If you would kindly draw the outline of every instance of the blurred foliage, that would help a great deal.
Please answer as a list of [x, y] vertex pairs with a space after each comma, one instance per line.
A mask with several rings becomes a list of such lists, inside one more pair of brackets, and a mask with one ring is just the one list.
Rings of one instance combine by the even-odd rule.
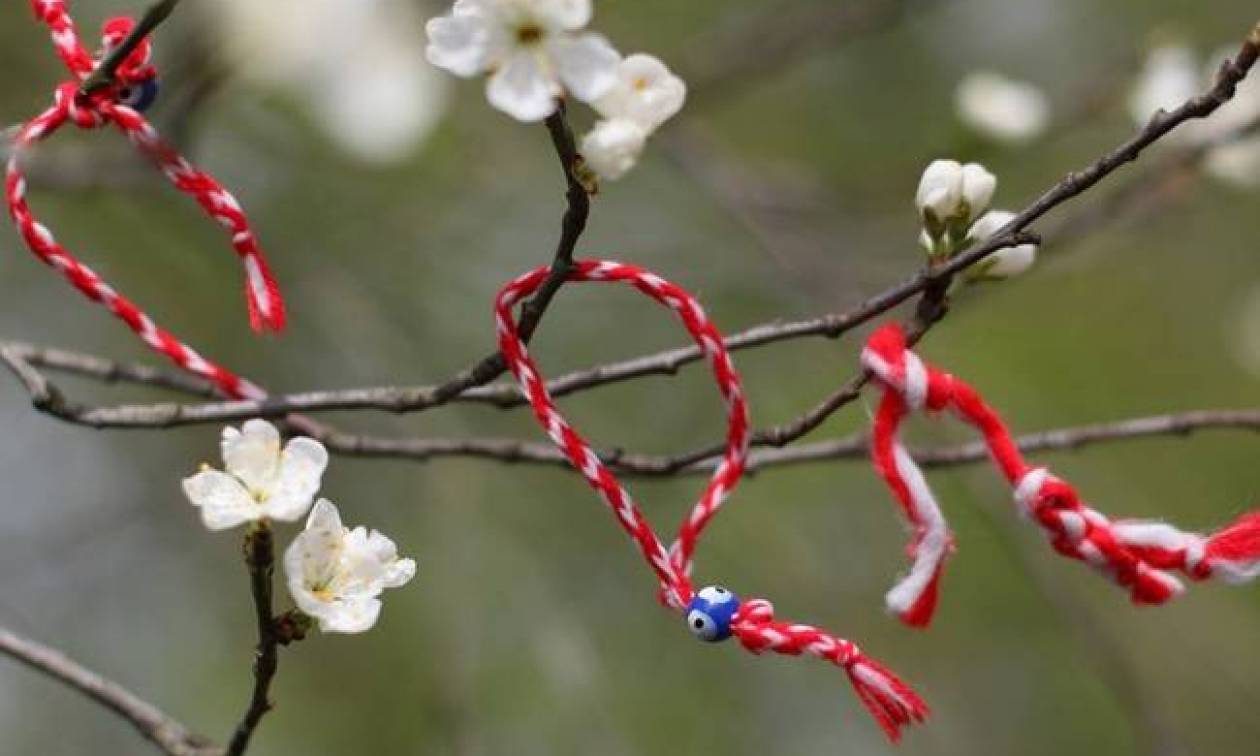
[[[646, 569], [575, 474], [465, 460], [424, 464], [334, 459], [325, 488], [349, 521], [380, 527], [421, 563], [417, 581], [387, 597], [382, 623], [365, 637], [318, 637], [286, 651], [257, 754], [892, 754], [835, 670], [814, 661], [754, 658], [733, 647], [701, 647], [657, 606]], [[1254, 2], [936, 0], [890, 30], [835, 46], [731, 86], [669, 127], [701, 132], [723, 158], [818, 193], [826, 201], [765, 238], [656, 145], [633, 175], [600, 194], [581, 253], [637, 261], [696, 290], [724, 329], [841, 309], [905, 276], [920, 263], [911, 197], [922, 165], [936, 155], [982, 160], [1001, 177], [997, 205], [1014, 209], [1130, 132], [1119, 97], [1146, 45], [1157, 35], [1179, 32], [1206, 50], [1239, 37], [1255, 19]], [[293, 327], [279, 339], [248, 334], [235, 264], [216, 228], [153, 174], [111, 190], [32, 186], [33, 202], [64, 242], [179, 335], [274, 390], [436, 382], [492, 346], [489, 300], [501, 280], [550, 259], [563, 205], [561, 180], [543, 128], [526, 128], [487, 108], [479, 84], [464, 83], [441, 126], [412, 160], [383, 169], [341, 158], [286, 96], [244, 87], [223, 59], [227, 80], [190, 123], [189, 150], [237, 192], [255, 220], [289, 296]], [[1001, 484], [987, 467], [932, 474], [959, 536], [936, 627], [916, 634], [882, 614], [882, 595], [903, 565], [903, 531], [884, 489], [862, 461], [767, 472], [744, 484], [700, 551], [698, 577], [775, 600], [782, 613], [837, 629], [913, 681], [936, 709], [931, 724], [911, 734], [900, 754], [1254, 754], [1260, 686], [1256, 590], [1204, 586], [1162, 610], [1134, 609], [1114, 586], [1053, 554], [1013, 513]], [[0, 622], [68, 651], [215, 738], [227, 733], [246, 702], [253, 629], [237, 534], [206, 534], [177, 489], [180, 476], [216, 454], [217, 428], [94, 433], [35, 414], [15, 384], [1, 390]], [[923, 352], [979, 385], [1021, 431], [1173, 410], [1256, 404], [1254, 302], [1260, 277], [1258, 197], [1191, 180], [1159, 214], [1118, 221], [1082, 243], [1047, 249], [1034, 273], [1015, 282], [963, 291]], [[1046, 458], [1106, 512], [1168, 517], [1188, 527], [1212, 527], [1257, 500], [1256, 439], [1236, 433], [1105, 446]], [[672, 379], [651, 378], [564, 401], [575, 422], [595, 439], [627, 448], [669, 452], [712, 440], [720, 434], [720, 407], [700, 369]], [[72, 692], [9, 663], [0, 666], [0, 753], [46, 755], [143, 752], [146, 747], [122, 722]], [[154, 362], [133, 337], [32, 260], [11, 231], [0, 232], [3, 336]], [[540, 360], [552, 373], [680, 343], [676, 325], [629, 293], [584, 288], [560, 294], [537, 339]], [[1002, 152], [961, 135], [950, 112], [953, 83], [979, 65], [1045, 86], [1061, 113], [1102, 91], [1112, 106], [1028, 149]], [[699, 55], [711, 29], [828, 0], [603, 1], [595, 24], [626, 51], [647, 49], [670, 61]], [[838, 342], [797, 341], [737, 355], [762, 425], [796, 416], [852, 372], [860, 333]], [[21, 2], [0, 6], [0, 122], [17, 122], [40, 108], [62, 72]], [[363, 414], [335, 418], [353, 428], [421, 435], [540, 435], [527, 413], [456, 406], [412, 417]], [[662, 528], [686, 511], [699, 480], [629, 482]], [[51, 158], [77, 144], [87, 162], [129, 155], [115, 133], [61, 134], [43, 151]], [[162, 30], [158, 55], [171, 60], [205, 29], [190, 10]], [[154, 392], [68, 382], [75, 393], [102, 401], [153, 400]], [[811, 437], [838, 437], [865, 421], [859, 402]], [[128, 4], [78, 2], [86, 25]], [[951, 430], [919, 426], [921, 441], [958, 439]], [[168, 69], [167, 93], [182, 85], [178, 66]]]

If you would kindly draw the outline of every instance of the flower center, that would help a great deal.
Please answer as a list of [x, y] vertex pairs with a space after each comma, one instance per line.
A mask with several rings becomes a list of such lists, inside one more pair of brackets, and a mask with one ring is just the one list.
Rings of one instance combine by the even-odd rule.
[[632, 85], [634, 90], [642, 92], [648, 88], [649, 84], [648, 80], [644, 77], [639, 77], [634, 80]]
[[543, 28], [538, 24], [531, 22], [526, 22], [519, 26], [516, 31], [518, 43], [524, 46], [531, 46], [537, 44], [543, 39], [544, 32]]

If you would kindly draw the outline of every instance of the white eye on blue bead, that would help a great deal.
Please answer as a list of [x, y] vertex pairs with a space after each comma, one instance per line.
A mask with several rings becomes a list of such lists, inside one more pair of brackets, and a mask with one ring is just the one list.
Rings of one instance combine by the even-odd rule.
[[689, 630], [699, 639], [708, 642], [717, 642], [730, 638], [733, 619], [739, 608], [740, 603], [736, 595], [724, 588], [713, 586], [704, 588], [698, 592], [688, 605], [686, 619]]
[[711, 604], [721, 604], [736, 600], [734, 594], [722, 587], [716, 586], [709, 586], [700, 590], [697, 595]]
[[144, 81], [125, 86], [118, 91], [118, 102], [139, 112], [144, 112], [155, 102], [159, 91], [159, 83], [155, 77]]

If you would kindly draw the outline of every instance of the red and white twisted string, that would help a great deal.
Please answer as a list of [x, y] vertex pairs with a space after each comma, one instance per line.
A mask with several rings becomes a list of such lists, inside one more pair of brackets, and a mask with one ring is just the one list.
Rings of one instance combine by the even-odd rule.
[[[728, 429], [724, 457], [688, 517], [684, 518], [673, 546], [667, 549], [633, 499], [581, 435], [562, 417], [547, 389], [546, 382], [521, 339], [513, 315], [513, 307], [540, 287], [550, 273], [545, 266], [517, 277], [502, 288], [495, 300], [496, 327], [500, 352], [532, 405], [534, 415], [553, 441], [603, 500], [635, 543], [660, 584], [659, 599], [680, 614], [695, 595], [691, 576], [698, 539], [738, 482], [745, 469], [750, 436], [748, 409], [741, 383], [722, 338], [697, 301], [684, 289], [636, 266], [609, 261], [585, 260], [576, 262], [566, 279], [575, 282], [615, 282], [628, 284], [674, 312], [705, 355], [725, 403]], [[890, 671], [861, 652], [855, 644], [809, 625], [776, 621], [770, 602], [756, 598], [742, 603], [731, 624], [731, 633], [752, 653], [771, 651], [788, 655], [811, 654], [845, 669], [859, 697], [891, 739], [898, 740], [901, 728], [926, 717], [927, 708], [917, 695]]]
[[1184, 589], [1174, 570], [1196, 580], [1215, 578], [1236, 584], [1260, 576], [1260, 512], [1247, 513], [1218, 533], [1208, 536], [1186, 532], [1159, 521], [1111, 520], [1084, 503], [1070, 484], [1026, 462], [1003, 422], [970, 385], [921, 361], [907, 346], [903, 330], [895, 324], [882, 327], [870, 337], [861, 359], [885, 390], [874, 419], [871, 443], [875, 466], [901, 505], [915, 532], [909, 549], [914, 563], [910, 571], [886, 596], [888, 608], [911, 626], [925, 626], [930, 622], [937, 600], [938, 584], [953, 540], [939, 506], [919, 467], [898, 440], [901, 424], [912, 412], [948, 410], [980, 432], [993, 460], [1011, 486], [1019, 509], [1045, 530], [1053, 547], [1062, 554], [1088, 563], [1129, 590], [1135, 604], [1162, 604], [1180, 594]]
[[[57, 88], [52, 106], [22, 126], [15, 136], [7, 165], [5, 192], [10, 215], [32, 253], [59, 272], [88, 298], [101, 303], [125, 323], [148, 345], [188, 371], [207, 378], [226, 394], [236, 398], [259, 398], [265, 394], [258, 387], [206, 359], [159, 326], [137, 306], [116, 291], [54, 239], [50, 230], [36, 219], [27, 200], [27, 183], [21, 169], [21, 158], [29, 148], [52, 135], [68, 122], [86, 130], [112, 124], [159, 167], [174, 187], [194, 198], [209, 216], [227, 228], [233, 248], [242, 260], [246, 275], [246, 297], [252, 326], [257, 330], [284, 328], [286, 311], [278, 287], [251, 228], [237, 200], [210, 175], [196, 168], [165, 142], [139, 111], [119, 102], [121, 92], [155, 78], [149, 39], [143, 40], [118, 68], [111, 84], [86, 95], [79, 92], [80, 85], [93, 71], [97, 63], [82, 45], [64, 0], [31, 0], [35, 15], [50, 28], [53, 45], [73, 78]], [[135, 26], [130, 18], [114, 18], [104, 24], [103, 45], [106, 51], [120, 44]]]

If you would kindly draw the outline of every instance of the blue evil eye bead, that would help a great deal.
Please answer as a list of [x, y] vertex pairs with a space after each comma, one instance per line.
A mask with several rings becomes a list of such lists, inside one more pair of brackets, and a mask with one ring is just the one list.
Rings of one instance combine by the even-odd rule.
[[687, 606], [686, 620], [689, 630], [699, 639], [708, 642], [720, 642], [731, 636], [731, 624], [741, 604], [737, 596], [723, 587], [711, 586], [700, 590]]
[[118, 95], [118, 102], [139, 112], [145, 112], [155, 101], [159, 92], [159, 84], [157, 78], [151, 78], [146, 80], [130, 84], [121, 88]]

